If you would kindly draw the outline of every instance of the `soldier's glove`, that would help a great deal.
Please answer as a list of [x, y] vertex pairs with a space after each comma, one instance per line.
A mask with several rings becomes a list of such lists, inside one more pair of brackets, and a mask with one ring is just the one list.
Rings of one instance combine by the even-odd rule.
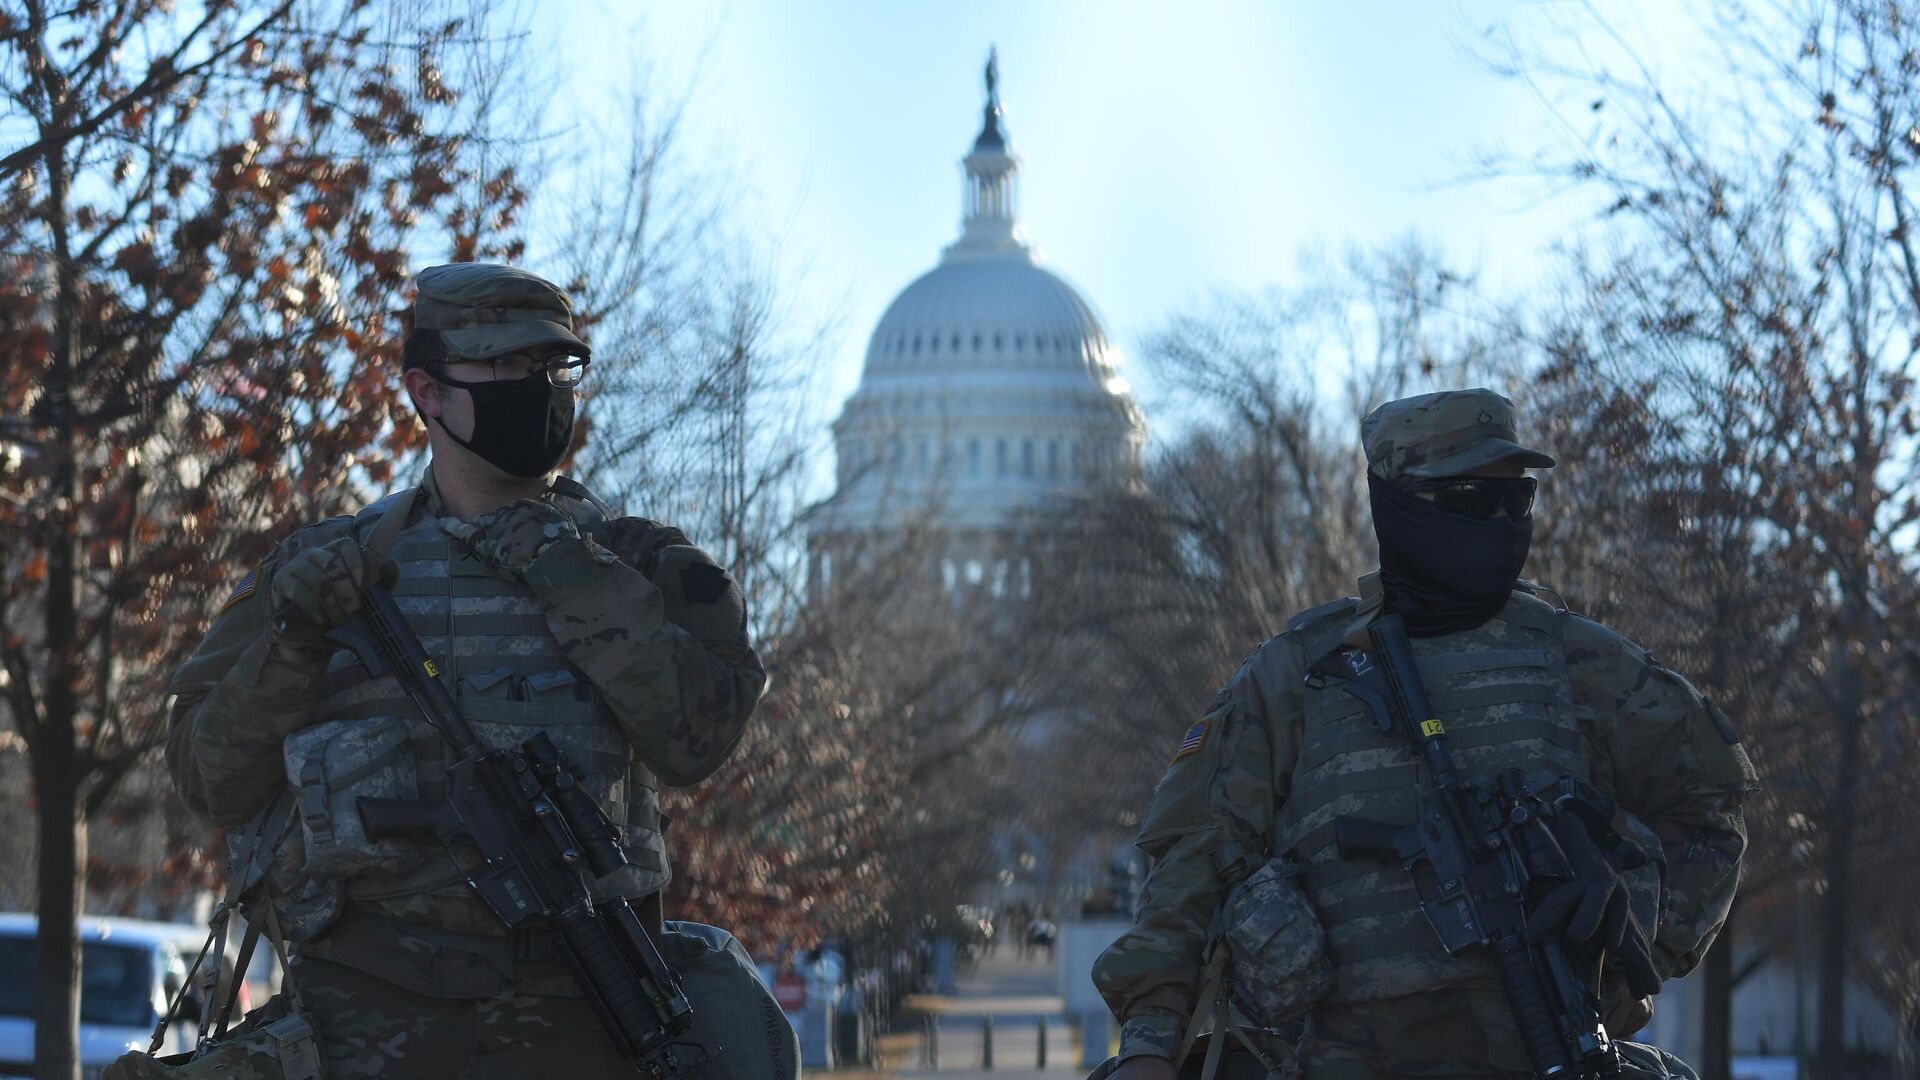
[[523, 575], [540, 554], [553, 544], [581, 537], [578, 528], [571, 518], [548, 502], [523, 499], [478, 517], [471, 522], [443, 518], [443, 525], [449, 533], [465, 542], [482, 561], [495, 568], [516, 575]]
[[[1658, 994], [1661, 982], [1652, 960], [1650, 944], [1632, 912], [1629, 894], [1620, 871], [1644, 864], [1646, 857], [1635, 845], [1611, 832], [1611, 806], [1570, 799], [1561, 801], [1557, 812], [1544, 819], [1568, 861], [1574, 876], [1547, 892], [1529, 912], [1526, 938], [1535, 945], [1558, 935], [1606, 952], [1636, 997]], [[1608, 841], [1607, 851], [1596, 838], [1596, 832]]]
[[353, 537], [342, 537], [326, 544], [302, 550], [287, 560], [273, 575], [269, 593], [281, 635], [294, 643], [316, 642], [326, 630], [352, 617], [360, 608], [360, 590], [375, 569], [373, 561]]
[[1625, 1039], [1645, 1028], [1655, 1014], [1651, 997], [1635, 996], [1625, 983], [1610, 975], [1602, 979], [1605, 986], [1602, 1002], [1602, 1021], [1610, 1038]]

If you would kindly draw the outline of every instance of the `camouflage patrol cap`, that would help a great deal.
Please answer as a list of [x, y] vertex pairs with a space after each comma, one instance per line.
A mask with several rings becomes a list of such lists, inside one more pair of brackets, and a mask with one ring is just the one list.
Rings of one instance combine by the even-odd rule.
[[558, 286], [534, 274], [504, 264], [458, 263], [428, 267], [416, 276], [417, 295], [414, 306], [414, 330], [437, 330], [451, 353], [465, 359], [485, 359], [538, 346], [564, 346], [571, 355], [590, 356], [590, 347], [572, 332], [573, 319], [570, 300]]
[[1457, 476], [1500, 460], [1517, 457], [1528, 468], [1550, 468], [1556, 463], [1552, 457], [1517, 443], [1514, 406], [1508, 398], [1483, 388], [1437, 392], [1388, 402], [1374, 409], [1362, 422], [1361, 433], [1370, 471], [1384, 479]]

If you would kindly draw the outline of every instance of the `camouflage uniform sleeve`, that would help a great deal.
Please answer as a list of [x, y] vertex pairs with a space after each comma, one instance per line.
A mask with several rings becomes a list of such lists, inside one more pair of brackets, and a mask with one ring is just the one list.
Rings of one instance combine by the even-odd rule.
[[196, 652], [175, 672], [168, 689], [173, 696], [166, 753], [169, 772], [185, 806], [195, 815], [215, 825], [240, 824], [269, 801], [284, 780], [281, 740], [307, 723], [317, 698], [317, 684], [332, 651], [331, 646], [303, 646], [281, 640], [273, 630], [269, 599], [273, 572], [300, 548], [343, 536], [351, 519], [341, 518], [306, 528], [279, 546], [235, 591], [216, 616]]
[[1185, 731], [1174, 758], [1154, 792], [1135, 844], [1153, 859], [1134, 925], [1103, 953], [1094, 966], [1095, 984], [1122, 1024], [1119, 1056], [1172, 1056], [1199, 994], [1204, 955], [1217, 913], [1230, 887], [1226, 875], [1239, 864], [1257, 865], [1269, 850], [1277, 789], [1274, 777], [1291, 774], [1299, 666], [1286, 639], [1277, 639], [1256, 652], [1218, 694], [1204, 716]]
[[1655, 964], [1666, 979], [1684, 975], [1698, 963], [1726, 920], [1738, 882], [1740, 862], [1747, 843], [1742, 805], [1758, 788], [1757, 774], [1729, 722], [1684, 678], [1661, 664], [1641, 647], [1597, 622], [1574, 616], [1567, 629], [1567, 656], [1579, 719], [1597, 746], [1596, 779], [1657, 836], [1667, 876], [1653, 941]]
[[682, 786], [698, 782], [716, 770], [737, 744], [767, 681], [763, 666], [748, 641], [744, 597], [727, 572], [673, 529], [626, 517], [611, 523], [591, 537], [552, 544], [529, 567], [524, 578], [545, 608], [548, 623], [566, 655], [605, 697], [639, 756], [669, 785]]

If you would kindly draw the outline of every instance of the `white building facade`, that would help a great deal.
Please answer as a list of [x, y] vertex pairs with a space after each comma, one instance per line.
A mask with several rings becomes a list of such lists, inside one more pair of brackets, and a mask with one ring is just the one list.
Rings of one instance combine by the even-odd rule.
[[962, 235], [943, 251], [939, 264], [907, 286], [888, 307], [871, 336], [860, 384], [833, 426], [837, 458], [836, 492], [817, 509], [810, 532], [816, 586], [830, 587], [834, 559], [914, 526], [929, 527], [945, 541], [934, 571], [948, 590], [971, 586], [1016, 595], [1030, 587], [1031, 565], [1006, 553], [1026, 549], [1019, 536], [1045, 524], [1047, 507], [1094, 486], [1138, 477], [1145, 435], [1141, 416], [1117, 367], [1117, 355], [1093, 307], [1070, 283], [1041, 265], [1016, 216], [1019, 165], [1004, 129], [995, 62], [989, 59], [983, 125], [964, 163]]

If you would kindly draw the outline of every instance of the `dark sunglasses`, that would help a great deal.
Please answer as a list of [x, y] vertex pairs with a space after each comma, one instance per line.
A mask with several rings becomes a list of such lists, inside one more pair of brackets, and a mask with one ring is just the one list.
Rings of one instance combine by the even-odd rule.
[[1443, 512], [1487, 520], [1501, 515], [1516, 519], [1530, 516], [1537, 492], [1538, 480], [1532, 477], [1477, 477], [1468, 476], [1408, 481], [1402, 485], [1406, 491], [1432, 493], [1436, 507]]

